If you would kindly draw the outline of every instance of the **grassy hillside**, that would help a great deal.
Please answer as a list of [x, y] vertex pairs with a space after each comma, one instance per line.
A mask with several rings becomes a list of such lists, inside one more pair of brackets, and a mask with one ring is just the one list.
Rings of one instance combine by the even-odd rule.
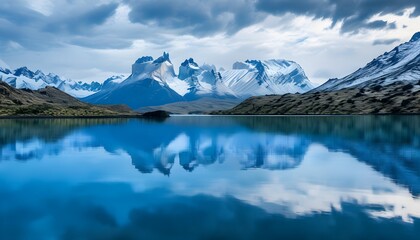
[[246, 100], [237, 106], [229, 110], [212, 112], [212, 114], [243, 115], [292, 115], [345, 114], [420, 114], [420, 81], [415, 84], [407, 82], [399, 81], [384, 87], [375, 84], [358, 88], [351, 88], [328, 92], [310, 92], [302, 94], [292, 94], [252, 97]]
[[0, 117], [89, 117], [112, 116], [121, 116], [125, 115], [130, 116], [138, 115], [127, 107], [123, 106], [97, 106], [85, 103], [53, 87], [48, 87], [35, 91], [27, 89], [16, 89], [1, 81], [0, 82]]

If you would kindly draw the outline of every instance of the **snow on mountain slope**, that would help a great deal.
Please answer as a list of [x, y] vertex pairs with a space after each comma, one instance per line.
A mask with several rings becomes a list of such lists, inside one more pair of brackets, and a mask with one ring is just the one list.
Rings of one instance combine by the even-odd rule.
[[310, 90], [312, 86], [302, 69], [297, 63], [284, 60], [272, 60], [262, 61], [254, 60], [234, 63], [234, 69], [226, 71], [222, 69], [218, 72], [215, 66], [205, 64], [200, 66], [191, 58], [184, 61], [179, 68], [178, 77], [176, 74], [168, 53], [164, 52], [162, 56], [155, 60], [150, 56], [140, 57], [132, 66], [132, 73], [127, 79], [123, 75], [110, 77], [101, 84], [97, 82], [87, 83], [78, 82], [63, 79], [54, 74], [45, 74], [39, 70], [34, 72], [25, 67], [19, 68], [13, 71], [6, 67], [0, 68], [0, 79], [17, 88], [26, 88], [34, 90], [48, 86], [53, 86], [85, 101], [98, 104], [126, 104], [135, 109], [146, 106], [154, 106], [181, 101], [192, 101], [200, 99], [242, 99], [251, 96], [303, 92]]
[[224, 83], [230, 89], [239, 97], [244, 98], [254, 96], [272, 94], [299, 93], [311, 90], [313, 87], [300, 65], [292, 61], [284, 60], [277, 60], [273, 59], [264, 61], [256, 60], [248, 60], [244, 62], [237, 62], [233, 64], [233, 69], [229, 70], [221, 71], [221, 76]]
[[272, 60], [262, 61], [254, 60], [235, 63], [233, 70], [217, 72], [215, 65], [205, 65], [200, 66], [191, 58], [187, 59], [180, 65], [178, 77], [176, 74], [168, 53], [164, 53], [161, 57], [155, 60], [150, 56], [140, 57], [132, 66], [132, 74], [125, 80], [120, 83], [111, 83], [105, 82], [101, 91], [83, 99], [85, 101], [98, 104], [126, 104], [135, 109], [150, 106], [157, 106], [182, 101], [192, 101], [200, 99], [240, 99], [260, 95], [305, 92], [313, 88], [311, 83], [306, 76], [302, 68], [295, 62], [284, 60]]
[[193, 58], [189, 58], [183, 62], [179, 68], [179, 73], [178, 78], [182, 80], [184, 80], [192, 76], [198, 76], [201, 71], [201, 70], [197, 63], [194, 62]]
[[57, 88], [73, 96], [78, 98], [82, 98], [88, 96], [97, 92], [102, 88], [102, 84], [101, 84], [97, 82], [91, 82], [89, 85], [88, 83], [76, 82], [72, 80], [67, 80], [60, 83]]
[[48, 86], [52, 86], [57, 88], [73, 96], [78, 98], [87, 96], [92, 94], [100, 90], [102, 85], [97, 82], [86, 83], [80, 82], [76, 82], [72, 80], [59, 78], [59, 76], [51, 73], [45, 75], [42, 71], [38, 70], [34, 72], [30, 70], [26, 67], [22, 67], [17, 69], [13, 71], [8, 68], [0, 67], [0, 80], [5, 82], [14, 87], [20, 89], [25, 88], [33, 90], [37, 90], [44, 87]]
[[220, 73], [216, 71], [215, 66], [211, 65], [204, 65], [200, 67], [192, 58], [191, 58], [184, 61], [179, 68], [179, 73], [178, 78], [173, 78], [168, 81], [169, 86], [181, 95], [188, 101], [206, 97], [219, 98], [237, 98], [233, 91], [226, 86], [222, 80]]
[[314, 90], [318, 91], [331, 91], [345, 88], [354, 87], [358, 85], [365, 85], [373, 82], [377, 85], [378, 81], [381, 85], [387, 85], [397, 81], [416, 81], [420, 80], [420, 31], [412, 37], [410, 41], [402, 44], [398, 46], [389, 52], [387, 52], [373, 60], [364, 67], [359, 69], [355, 72], [341, 79], [331, 79], [319, 87]]
[[176, 76], [172, 63], [169, 58], [169, 53], [164, 52], [162, 56], [155, 60], [150, 56], [146, 56], [138, 59], [132, 66], [132, 75], [126, 80], [122, 82], [122, 85], [130, 84], [140, 80], [148, 79], [152, 79], [158, 82], [162, 86], [167, 86], [166, 80], [172, 78]]
[[114, 87], [124, 81], [127, 78], [123, 75], [115, 75], [117, 76], [113, 76], [105, 80], [102, 85], [102, 89], [108, 89]]
[[150, 56], [146, 56], [138, 59], [132, 66], [132, 74], [125, 80], [120, 83], [108, 88], [106, 88], [81, 100], [96, 104], [125, 104], [134, 109], [146, 106], [151, 106], [160, 105], [183, 100], [183, 98], [168, 85], [168, 81], [176, 77], [171, 61], [170, 61], [168, 53], [164, 53], [162, 56], [155, 60]]

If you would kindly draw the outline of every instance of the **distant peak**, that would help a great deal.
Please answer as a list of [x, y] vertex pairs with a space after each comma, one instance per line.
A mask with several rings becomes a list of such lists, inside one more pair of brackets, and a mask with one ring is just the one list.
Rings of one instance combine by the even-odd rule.
[[163, 52], [163, 55], [154, 61], [152, 62], [155, 63], [162, 63], [166, 61], [170, 63], [171, 63], [170, 59], [169, 58], [169, 53]]
[[187, 59], [180, 65], [184, 66], [188, 66], [190, 64], [194, 66], [198, 67], [198, 64], [194, 62], [194, 59], [192, 58], [188, 58], [190, 59]]
[[186, 66], [190, 63], [189, 62], [187, 58], [185, 61], [181, 63], [181, 66]]
[[53, 78], [57, 77], [59, 76], [53, 73], [48, 73], [47, 76]]
[[414, 34], [410, 41], [410, 42], [414, 42], [419, 40], [420, 38], [420, 32], [418, 32]]
[[113, 80], [117, 79], [124, 78], [124, 75], [114, 75], [110, 77], [106, 80]]
[[262, 62], [259, 60], [247, 60], [244, 62], [255, 66], [262, 66]]
[[22, 70], [20, 71], [25, 70], [30, 70], [25, 66], [21, 67], [20, 67], [15, 70]]
[[23, 67], [17, 68], [15, 71], [14, 75], [18, 76], [22, 75], [32, 78], [34, 73], [31, 71], [25, 66]]
[[150, 62], [154, 60], [153, 57], [149, 56], [144, 56], [142, 57], [138, 59], [137, 59], [135, 63], [138, 64], [144, 63], [146, 62]]
[[247, 63], [255, 67], [259, 72], [263, 72], [264, 70], [264, 66], [262, 62], [263, 61], [257, 60], [246, 60], [245, 63]]
[[40, 70], [38, 70], [34, 73], [37, 75], [46, 75]]

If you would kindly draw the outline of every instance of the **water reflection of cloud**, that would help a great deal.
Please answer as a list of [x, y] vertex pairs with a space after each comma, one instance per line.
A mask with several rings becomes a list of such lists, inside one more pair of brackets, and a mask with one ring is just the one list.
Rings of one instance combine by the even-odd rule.
[[[369, 166], [344, 153], [330, 152], [324, 146], [311, 144], [299, 167], [283, 171], [256, 170], [252, 171], [238, 171], [237, 165], [230, 165], [235, 161], [229, 160], [223, 164], [215, 164], [200, 168], [193, 174], [187, 172], [177, 165], [173, 166], [173, 173], [170, 179], [163, 178], [157, 174], [139, 176], [130, 166], [130, 156], [126, 154], [120, 155], [110, 155], [102, 148], [92, 148], [80, 152], [76, 149], [68, 149], [60, 153], [58, 162], [56, 156], [46, 157], [41, 161], [28, 162], [17, 167], [15, 162], [1, 163], [0, 168], [1, 181], [12, 183], [24, 183], [28, 181], [57, 182], [67, 182], [71, 184], [82, 182], [100, 181], [111, 182], [117, 181], [130, 183], [137, 191], [144, 191], [155, 188], [166, 188], [181, 196], [193, 196], [199, 194], [204, 194], [219, 197], [229, 195], [253, 205], [258, 206], [272, 213], [281, 213], [287, 216], [302, 216], [314, 213], [341, 211], [341, 202], [352, 202], [362, 205], [376, 205], [381, 206], [385, 208], [369, 210], [371, 216], [390, 218], [397, 217], [409, 222], [414, 218], [420, 218], [420, 200], [412, 196], [406, 188], [397, 185], [390, 179], [384, 177]], [[87, 161], [95, 156], [96, 160]]]
[[[201, 194], [222, 198], [229, 194], [239, 200], [263, 209], [269, 213], [280, 213], [286, 216], [300, 217], [323, 212], [330, 213], [343, 211], [343, 202], [349, 202], [357, 205], [380, 206], [367, 209], [368, 215], [383, 218], [400, 218], [408, 222], [420, 217], [418, 193], [419, 182], [418, 172], [412, 170], [419, 166], [414, 160], [419, 151], [413, 151], [417, 143], [406, 132], [403, 139], [409, 139], [409, 145], [390, 144], [376, 136], [374, 141], [359, 140], [346, 130], [350, 137], [322, 135], [309, 135], [304, 131], [290, 132], [252, 131], [248, 129], [224, 127], [219, 129], [213, 126], [187, 127], [174, 126], [167, 124], [136, 122], [129, 122], [122, 125], [98, 125], [73, 131], [63, 137], [50, 141], [37, 137], [14, 141], [1, 146], [1, 160], [38, 159], [42, 161], [29, 161], [24, 164], [8, 161], [0, 161], [0, 181], [8, 185], [18, 185], [33, 181], [67, 183], [71, 185], [86, 182], [112, 182], [119, 181], [129, 183], [138, 193], [156, 188], [168, 189], [176, 195], [191, 196]], [[172, 177], [163, 179], [161, 173]], [[382, 130], [373, 134], [379, 137]], [[151, 174], [139, 174], [138, 171]], [[340, 127], [335, 133], [342, 131]], [[244, 169], [249, 171], [238, 171]]]
[[216, 197], [209, 195], [181, 196], [168, 191], [153, 188], [148, 191], [136, 192], [126, 183], [92, 183], [73, 186], [57, 185], [50, 186], [31, 184], [16, 190], [8, 191], [0, 187], [0, 192], [4, 200], [8, 202], [8, 208], [0, 207], [0, 215], [8, 220], [0, 222], [0, 235], [9, 239], [144, 239], [270, 239], [298, 239], [310, 236], [317, 239], [336, 239], [341, 237], [383, 239], [415, 239], [420, 232], [418, 218], [410, 226], [396, 219], [386, 222], [372, 218], [366, 213], [377, 207], [344, 201], [340, 202], [340, 211], [332, 211], [331, 214], [314, 213], [304, 216], [291, 218], [283, 215], [270, 213], [258, 207], [233, 197]]
[[[186, 184], [184, 189], [177, 189], [177, 193], [191, 195], [202, 193], [220, 196], [231, 194], [240, 199], [258, 206], [266, 207], [270, 211], [283, 213], [287, 215], [304, 215], [316, 212], [330, 212], [334, 209], [340, 211], [342, 201], [354, 202], [364, 205], [372, 205], [387, 206], [379, 211], [371, 210], [371, 215], [390, 218], [399, 217], [407, 221], [412, 221], [412, 217], [420, 218], [420, 199], [414, 198], [407, 189], [397, 185], [374, 170], [369, 166], [346, 154], [329, 152], [326, 148], [319, 145], [315, 145], [310, 148], [301, 165], [297, 168], [279, 172], [263, 171], [253, 171], [231, 175], [223, 181], [220, 176], [212, 176], [213, 171], [200, 172], [204, 179], [217, 178], [214, 182], [202, 182], [201, 186], [190, 187]], [[254, 183], [244, 179], [259, 179]], [[284, 206], [287, 206], [287, 212], [285, 212]]]

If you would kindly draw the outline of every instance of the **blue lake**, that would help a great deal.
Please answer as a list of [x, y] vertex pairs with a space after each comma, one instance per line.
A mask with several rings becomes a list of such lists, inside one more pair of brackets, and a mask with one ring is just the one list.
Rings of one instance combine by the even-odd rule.
[[164, 121], [149, 121], [137, 119], [68, 119], [0, 120], [0, 239], [225, 239], [420, 239], [420, 116], [378, 116], [250, 117], [174, 116]]

